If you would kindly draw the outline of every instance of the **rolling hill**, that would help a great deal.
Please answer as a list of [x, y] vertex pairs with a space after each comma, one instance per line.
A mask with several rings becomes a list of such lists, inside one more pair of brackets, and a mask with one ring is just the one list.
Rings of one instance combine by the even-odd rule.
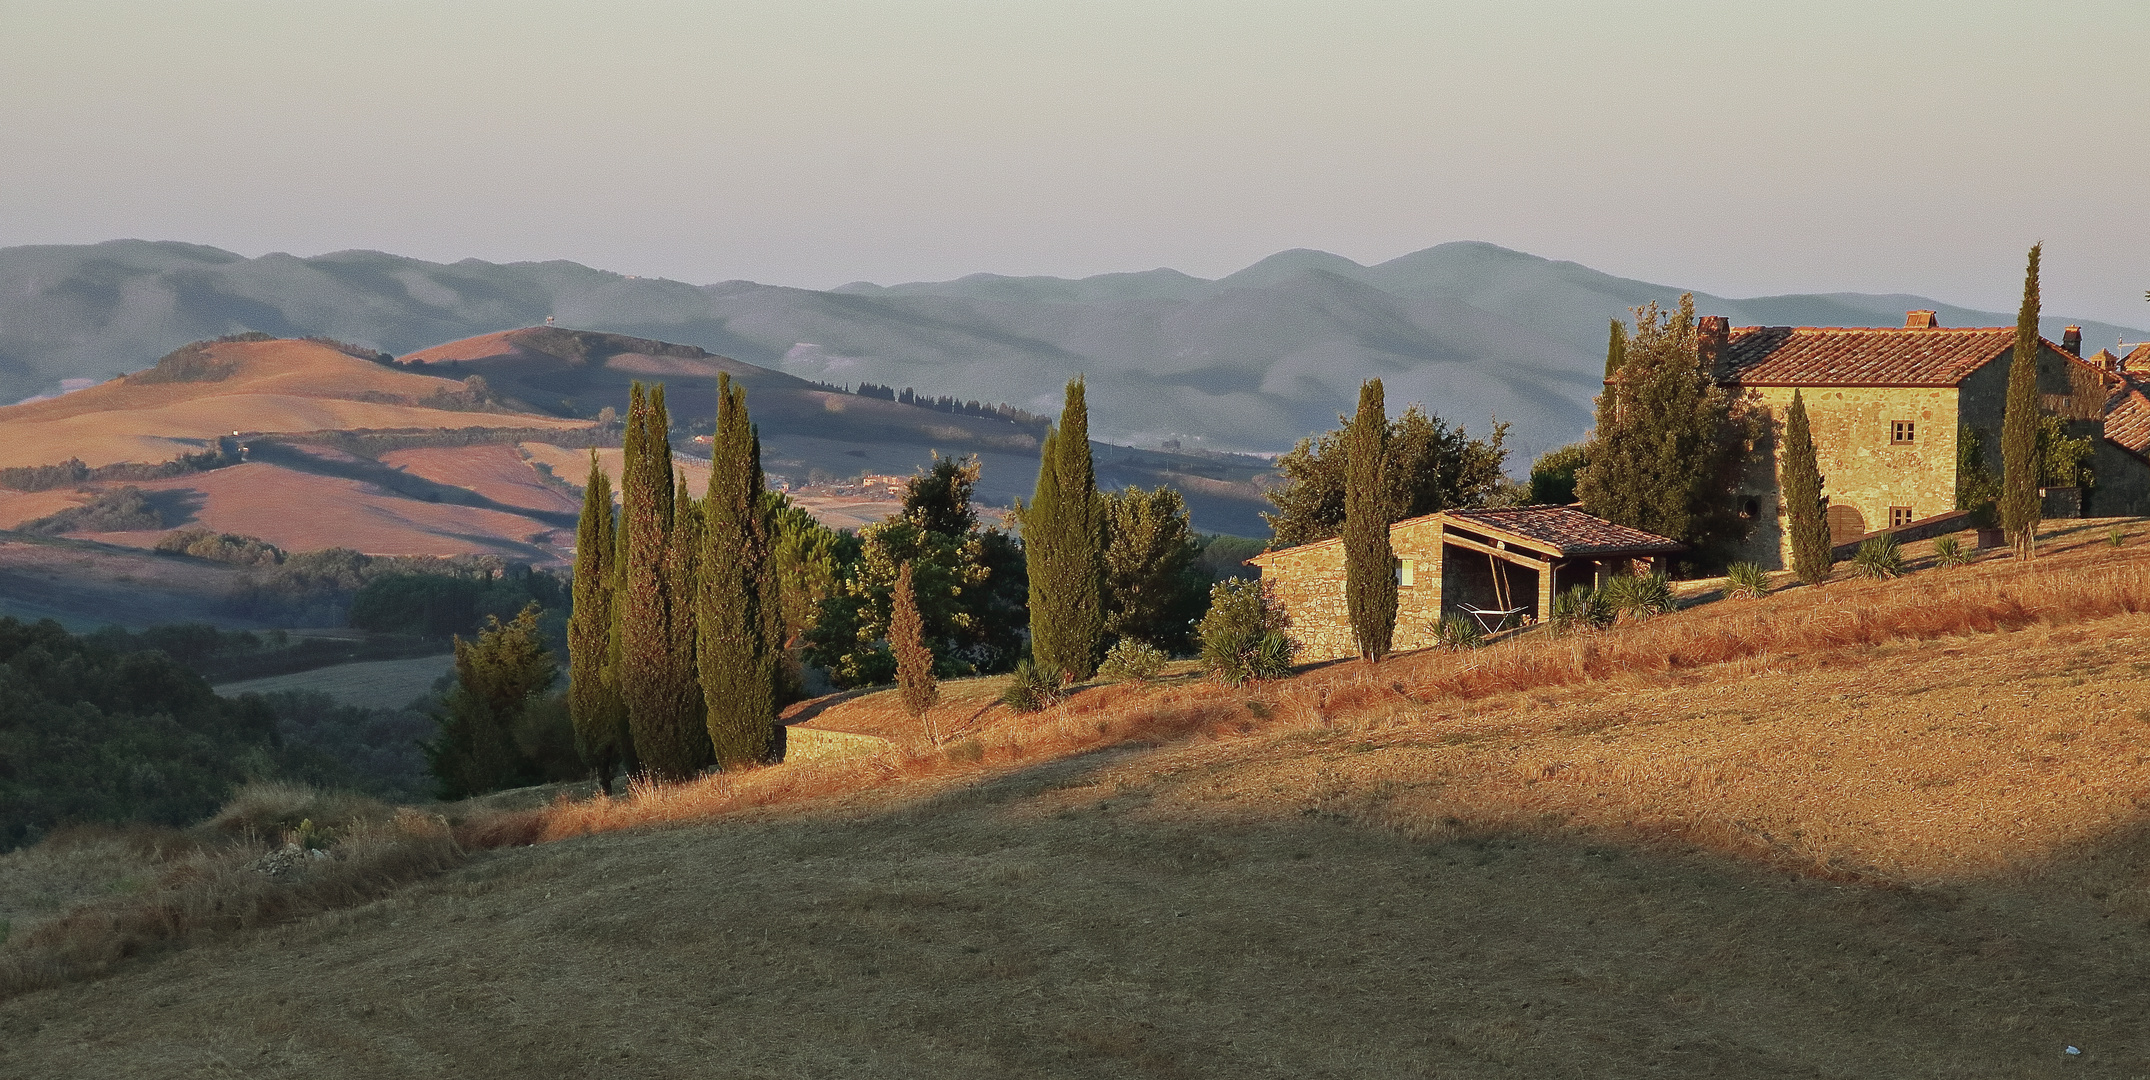
[[[568, 262], [440, 264], [367, 251], [254, 258], [181, 243], [120, 242], [0, 249], [0, 401], [54, 391], [65, 381], [135, 370], [183, 342], [249, 329], [291, 337], [322, 333], [400, 354], [544, 322], [687, 344], [749, 364], [839, 385], [866, 381], [1050, 412], [1067, 377], [1090, 376], [1094, 436], [1117, 443], [1279, 452], [1306, 433], [1331, 427], [1361, 379], [1381, 375], [1394, 402], [1421, 400], [1442, 416], [1481, 432], [1492, 415], [1514, 423], [1514, 442], [1524, 455], [1577, 438], [1588, 424], [1608, 320], [1647, 300], [1673, 301], [1683, 290], [1479, 243], [1447, 243], [1369, 267], [1319, 251], [1286, 251], [1216, 281], [1163, 269], [1074, 280], [976, 275], [948, 282], [806, 290], [738, 281], [705, 285], [625, 276]], [[1733, 299], [1697, 293], [1702, 309], [1746, 324], [1895, 325], [1907, 308], [1936, 308], [1944, 325], [2007, 325], [2013, 316], [1968, 310], [1919, 297], [1830, 294]], [[2088, 342], [2150, 333], [2082, 320]]]

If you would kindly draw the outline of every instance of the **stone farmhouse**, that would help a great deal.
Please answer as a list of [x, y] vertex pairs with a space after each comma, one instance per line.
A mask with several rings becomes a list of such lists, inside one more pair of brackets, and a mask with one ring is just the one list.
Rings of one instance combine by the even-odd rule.
[[[1832, 540], [1841, 546], [1873, 533], [1906, 529], [1955, 513], [1962, 438], [1975, 431], [1991, 470], [2000, 469], [2000, 438], [2015, 328], [1941, 328], [1932, 311], [1912, 311], [1902, 328], [1729, 327], [1723, 316], [1698, 319], [1698, 347], [1721, 383], [1764, 411], [1767, 432], [1753, 448], [1739, 495], [1741, 516], [1753, 526], [1738, 556], [1773, 569], [1789, 565], [1788, 517], [1779, 497], [1778, 473], [1783, 418], [1796, 389], [1804, 400], [1817, 453]], [[2059, 345], [2040, 338], [2039, 389], [2045, 412], [2065, 419], [2071, 436], [2092, 438], [2092, 490], [2047, 492], [2048, 516], [2150, 514], [2150, 385], [2130, 364], [2138, 353], [2150, 369], [2150, 346], [2102, 366], [2080, 359], [2080, 330], [2071, 327]]]
[[[1595, 587], [1614, 573], [1662, 569], [1666, 557], [1685, 549], [1677, 541], [1603, 520], [1571, 507], [1540, 505], [1504, 508], [1453, 510], [1400, 521], [1390, 527], [1390, 542], [1397, 558], [1398, 610], [1393, 647], [1403, 651], [1432, 645], [1440, 619], [1458, 614], [1479, 618], [1486, 627], [1519, 625], [1546, 617], [1556, 594], [1578, 585]], [[1327, 660], [1356, 654], [1346, 610], [1344, 552], [1340, 537], [1264, 553], [1247, 561], [1258, 567], [1291, 618], [1290, 636], [1301, 645], [1302, 660]]]

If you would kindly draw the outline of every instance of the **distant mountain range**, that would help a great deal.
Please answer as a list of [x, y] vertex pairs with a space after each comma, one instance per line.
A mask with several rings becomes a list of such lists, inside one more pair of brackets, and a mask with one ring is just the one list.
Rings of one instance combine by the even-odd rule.
[[[677, 342], [809, 379], [848, 384], [871, 382], [1052, 413], [1067, 378], [1088, 375], [1094, 437], [1151, 447], [1175, 438], [1188, 448], [1276, 451], [1333, 424], [1363, 378], [1382, 376], [1392, 403], [1421, 401], [1436, 414], [1482, 433], [1492, 415], [1511, 422], [1519, 457], [1577, 438], [1586, 429], [1601, 370], [1607, 320], [1651, 299], [1670, 303], [1683, 291], [1479, 243], [1448, 243], [1372, 266], [1313, 250], [1285, 251], [1214, 282], [1165, 269], [1076, 279], [976, 275], [949, 282], [807, 290], [736, 281], [709, 285], [630, 277], [569, 262], [440, 264], [369, 251], [250, 259], [214, 248], [171, 242], [117, 241], [97, 245], [0, 248], [0, 402], [143, 368], [185, 342], [251, 329], [286, 337], [319, 334], [402, 354], [465, 337], [544, 322]], [[2014, 318], [1905, 295], [1827, 294], [1731, 299], [1697, 293], [1699, 309], [1742, 324], [1897, 325], [1908, 308], [1937, 309], [1943, 325], [2008, 325]], [[2092, 346], [2147, 332], [2077, 319]], [[2055, 316], [2045, 330], [2053, 338], [2067, 319]]]

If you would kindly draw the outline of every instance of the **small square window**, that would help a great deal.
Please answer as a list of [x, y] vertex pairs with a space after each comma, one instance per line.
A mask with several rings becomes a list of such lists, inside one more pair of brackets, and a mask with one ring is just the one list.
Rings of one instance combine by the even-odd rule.
[[1891, 444], [1910, 444], [1915, 443], [1916, 425], [1914, 420], [1893, 420], [1891, 424]]
[[1909, 524], [1914, 520], [1912, 508], [1903, 506], [1891, 506], [1889, 510], [1889, 516], [1890, 528], [1900, 528]]
[[1399, 560], [1397, 568], [1397, 580], [1399, 587], [1414, 587], [1415, 581], [1416, 559], [1405, 558]]

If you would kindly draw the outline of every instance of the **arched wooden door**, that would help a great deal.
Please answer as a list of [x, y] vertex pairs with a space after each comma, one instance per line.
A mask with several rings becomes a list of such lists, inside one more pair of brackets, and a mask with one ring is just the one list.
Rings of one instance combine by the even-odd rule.
[[1827, 507], [1826, 520], [1832, 545], [1841, 545], [1856, 540], [1868, 531], [1862, 515], [1855, 507], [1834, 504]]

